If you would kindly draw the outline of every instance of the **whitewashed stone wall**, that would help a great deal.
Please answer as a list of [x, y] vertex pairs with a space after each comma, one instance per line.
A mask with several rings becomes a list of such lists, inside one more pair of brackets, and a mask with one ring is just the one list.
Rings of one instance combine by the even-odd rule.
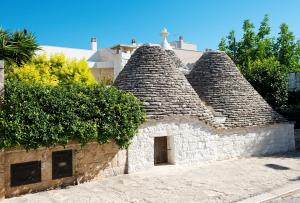
[[154, 137], [164, 136], [168, 136], [168, 159], [171, 164], [194, 164], [209, 161], [223, 160], [238, 157], [245, 157], [255, 155], [271, 154], [293, 150], [295, 147], [293, 124], [286, 123], [266, 126], [231, 130], [217, 131], [209, 128], [203, 123], [198, 120], [182, 118], [183, 119], [153, 121], [149, 121], [142, 126], [133, 141], [128, 150], [128, 173], [147, 169], [154, 166]]

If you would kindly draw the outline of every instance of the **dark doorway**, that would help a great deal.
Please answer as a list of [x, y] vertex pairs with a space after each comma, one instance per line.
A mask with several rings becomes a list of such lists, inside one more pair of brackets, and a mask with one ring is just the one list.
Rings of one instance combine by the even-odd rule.
[[166, 136], [164, 137], [155, 137], [154, 140], [154, 163], [155, 165], [160, 164], [168, 163], [168, 155], [167, 142], [167, 138]]

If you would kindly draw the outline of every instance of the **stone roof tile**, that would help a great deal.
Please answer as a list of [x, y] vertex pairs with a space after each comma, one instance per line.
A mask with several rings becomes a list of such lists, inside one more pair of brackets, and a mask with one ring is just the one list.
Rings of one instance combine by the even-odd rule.
[[216, 126], [213, 115], [205, 106], [200, 99], [195, 91], [184, 76], [176, 66], [171, 57], [166, 52], [166, 51], [157, 46], [141, 46], [136, 50], [115, 80], [114, 85], [120, 89], [131, 92], [143, 102], [148, 118], [155, 119], [159, 119], [168, 116], [196, 116], [200, 119], [213, 126]]
[[196, 62], [195, 66], [187, 77], [190, 83], [204, 102], [213, 108], [215, 112], [219, 113], [226, 117], [225, 126], [229, 128], [240, 127], [255, 126], [283, 122], [287, 121], [269, 106], [269, 105], [261, 96], [242, 75], [232, 60], [224, 52], [216, 51], [210, 51], [204, 53], [202, 57]]

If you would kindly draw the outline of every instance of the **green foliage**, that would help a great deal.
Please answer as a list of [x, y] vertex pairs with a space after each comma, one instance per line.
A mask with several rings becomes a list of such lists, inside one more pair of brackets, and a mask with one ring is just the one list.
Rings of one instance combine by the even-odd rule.
[[254, 26], [249, 20], [245, 20], [243, 24], [243, 37], [239, 40], [236, 41], [236, 38], [233, 31], [230, 32], [226, 38], [222, 38], [218, 48], [223, 51], [224, 51], [231, 57], [241, 70], [242, 72], [246, 74], [252, 61], [265, 59], [269, 57], [275, 57], [280, 63], [280, 64], [285, 66], [285, 72], [290, 72], [290, 70], [299, 69], [300, 65], [300, 41], [295, 42], [295, 37], [292, 32], [290, 32], [287, 24], [283, 23], [280, 27], [280, 31], [276, 39], [271, 37], [270, 36], [271, 29], [269, 25], [269, 18], [266, 14], [261, 23], [257, 33], [255, 33]]
[[24, 64], [20, 66], [13, 66], [13, 69], [7, 73], [7, 79], [12, 81], [14, 80], [21, 81], [27, 83], [36, 83], [46, 85], [69, 84], [75, 83], [84, 84], [94, 84], [95, 80], [90, 70], [86, 61], [82, 60], [68, 60], [65, 56], [61, 54], [53, 55], [48, 59], [45, 55], [34, 57], [32, 61], [28, 63]]
[[252, 85], [264, 98], [269, 104], [277, 109], [285, 109], [288, 98], [287, 78], [285, 73], [282, 70], [285, 68], [273, 57], [255, 61], [250, 63], [250, 70], [248, 76], [248, 80]]
[[271, 29], [269, 25], [269, 17], [265, 15], [256, 34], [254, 25], [249, 20], [245, 20], [243, 24], [243, 36], [240, 40], [236, 40], [234, 33], [232, 30], [226, 38], [222, 38], [219, 45], [219, 49], [226, 52], [236, 64], [244, 76], [265, 99], [276, 109], [285, 108], [288, 102], [286, 79], [286, 74], [289, 72], [300, 72], [300, 41], [296, 42], [293, 33], [289, 31], [287, 24], [283, 23], [280, 27], [280, 31], [276, 38], [270, 37]]
[[119, 90], [113, 87], [108, 87], [97, 85], [93, 85], [87, 86], [78, 84], [58, 86], [48, 86], [36, 84], [31, 84], [19, 82], [7, 82], [5, 88], [5, 99], [3, 107], [0, 111], [0, 148], [7, 148], [19, 146], [23, 146], [27, 149], [35, 149], [39, 147], [48, 147], [56, 145], [66, 145], [70, 140], [77, 141], [83, 145], [91, 141], [96, 140], [100, 143], [106, 143], [113, 140], [123, 148], [127, 148], [131, 140], [136, 133], [138, 128], [145, 121], [145, 113], [141, 108], [141, 104], [139, 100], [131, 94]]
[[277, 52], [278, 59], [280, 63], [287, 66], [287, 68], [292, 68], [298, 65], [299, 65], [300, 54], [298, 53], [297, 52], [299, 48], [299, 43], [298, 45], [295, 41], [295, 37], [292, 32], [290, 32], [287, 24], [283, 23], [280, 27], [279, 38], [278, 36], [277, 41], [275, 45], [275, 48]]
[[263, 19], [259, 28], [259, 30], [257, 34], [257, 40], [260, 41], [265, 39], [267, 35], [268, 37], [269, 33], [270, 35], [271, 29], [269, 25], [269, 19], [268, 15], [265, 15]]
[[39, 50], [39, 48], [35, 38], [33, 34], [21, 31], [18, 31], [11, 33], [1, 28], [0, 29], [0, 60], [5, 60], [5, 61], [8, 65], [15, 64], [20, 65], [27, 62], [31, 60], [31, 59], [34, 55], [35, 51]]
[[236, 50], [237, 48], [235, 38], [236, 40], [235, 36], [235, 32], [232, 30], [226, 38], [227, 39], [223, 38], [222, 38], [220, 43], [219, 46], [219, 50], [224, 51], [231, 57], [234, 62], [236, 58]]
[[221, 40], [218, 46], [220, 51], [226, 51], [226, 40], [223, 36], [223, 38], [221, 38]]

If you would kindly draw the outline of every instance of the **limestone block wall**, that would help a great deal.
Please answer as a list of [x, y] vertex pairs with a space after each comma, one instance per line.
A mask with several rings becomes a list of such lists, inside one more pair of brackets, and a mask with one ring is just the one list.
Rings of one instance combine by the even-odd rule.
[[[127, 169], [127, 154], [126, 150], [120, 150], [116, 144], [112, 143], [101, 145], [97, 143], [90, 143], [82, 147], [76, 143], [71, 143], [64, 148], [60, 146], [51, 148], [40, 148], [36, 150], [31, 150], [27, 151], [23, 149], [8, 149], [0, 151], [0, 198], [10, 197], [25, 193], [39, 191], [64, 185], [77, 184], [90, 180], [125, 173]], [[11, 164], [20, 163], [31, 161], [41, 161], [41, 182], [19, 186], [11, 187], [11, 177], [10, 170]], [[59, 179], [52, 180], [52, 152], [63, 150], [68, 150], [71, 149], [73, 154], [73, 176]]]
[[177, 119], [154, 121], [149, 121], [142, 126], [139, 131], [128, 150], [128, 173], [147, 169], [154, 166], [154, 137], [167, 136], [168, 148], [168, 162], [172, 164], [194, 164], [209, 161], [223, 160], [238, 157], [244, 157], [256, 155], [271, 154], [292, 150], [295, 148], [293, 124], [287, 123], [278, 124], [261, 127], [245, 128], [229, 130], [216, 131], [207, 127], [205, 124], [197, 120], [183, 118]]

